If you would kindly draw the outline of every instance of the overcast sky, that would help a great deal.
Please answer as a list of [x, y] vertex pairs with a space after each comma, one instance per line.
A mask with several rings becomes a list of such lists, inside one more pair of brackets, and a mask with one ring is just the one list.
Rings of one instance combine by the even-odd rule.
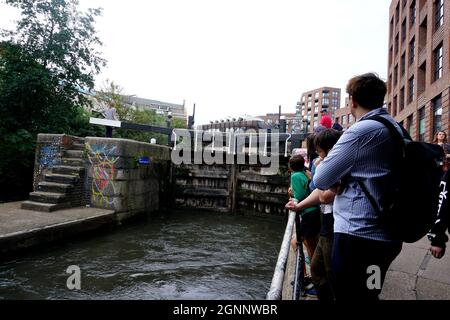
[[[185, 99], [190, 114], [193, 103], [197, 104], [196, 125], [231, 116], [235, 117], [246, 114], [255, 116], [278, 111], [278, 106], [282, 105], [282, 112], [295, 112], [295, 107], [303, 92], [324, 86], [340, 87], [344, 91], [347, 80], [357, 74], [373, 71], [386, 79], [387, 67], [388, 25], [390, 0], [187, 0], [80, 0], [81, 7], [104, 7], [103, 16], [97, 20], [97, 28], [104, 45], [103, 52], [108, 64], [96, 81], [99, 87], [108, 78], [124, 88], [125, 94], [134, 94], [140, 97], [181, 104]], [[4, 7], [0, 7], [0, 26], [6, 25], [12, 16]]]

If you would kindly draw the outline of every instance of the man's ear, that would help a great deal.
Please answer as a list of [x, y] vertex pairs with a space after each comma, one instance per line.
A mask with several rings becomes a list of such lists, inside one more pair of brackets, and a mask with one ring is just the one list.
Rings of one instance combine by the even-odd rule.
[[358, 105], [355, 101], [354, 99], [350, 99], [350, 104], [351, 108], [356, 109], [357, 109]]

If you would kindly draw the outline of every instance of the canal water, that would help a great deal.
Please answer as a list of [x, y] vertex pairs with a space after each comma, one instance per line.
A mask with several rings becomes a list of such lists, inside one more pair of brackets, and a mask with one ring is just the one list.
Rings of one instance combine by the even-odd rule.
[[[0, 262], [0, 299], [141, 299], [164, 300], [193, 299], [224, 300], [263, 299], [269, 290], [286, 223], [285, 219], [266, 219], [213, 213], [180, 212], [161, 217], [148, 219], [124, 226], [111, 232], [41, 249], [36, 253], [28, 253], [24, 257]], [[80, 266], [81, 274], [81, 291], [72, 291], [67, 288], [67, 280], [70, 275], [65, 272], [70, 265]]]

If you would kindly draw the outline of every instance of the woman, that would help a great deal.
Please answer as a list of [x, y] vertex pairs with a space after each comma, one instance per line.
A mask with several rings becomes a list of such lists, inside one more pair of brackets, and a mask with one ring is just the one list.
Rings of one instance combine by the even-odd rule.
[[444, 131], [440, 131], [435, 134], [435, 135], [433, 143], [436, 144], [440, 145], [442, 148], [444, 144], [447, 143], [447, 135]]

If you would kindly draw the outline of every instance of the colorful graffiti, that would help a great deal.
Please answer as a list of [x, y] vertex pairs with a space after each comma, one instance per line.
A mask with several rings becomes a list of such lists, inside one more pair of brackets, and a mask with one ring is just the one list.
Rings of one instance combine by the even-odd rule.
[[60, 153], [61, 143], [60, 139], [52, 139], [54, 140], [44, 145], [40, 148], [38, 160], [38, 176], [46, 169], [50, 169], [57, 165], [61, 164], [61, 158]]
[[92, 197], [94, 202], [100, 206], [107, 205], [113, 205], [113, 198], [109, 196], [115, 193], [115, 185], [114, 180], [116, 172], [115, 164], [119, 159], [117, 156], [113, 156], [116, 146], [92, 145], [86, 144], [88, 151], [88, 158], [92, 168]]

